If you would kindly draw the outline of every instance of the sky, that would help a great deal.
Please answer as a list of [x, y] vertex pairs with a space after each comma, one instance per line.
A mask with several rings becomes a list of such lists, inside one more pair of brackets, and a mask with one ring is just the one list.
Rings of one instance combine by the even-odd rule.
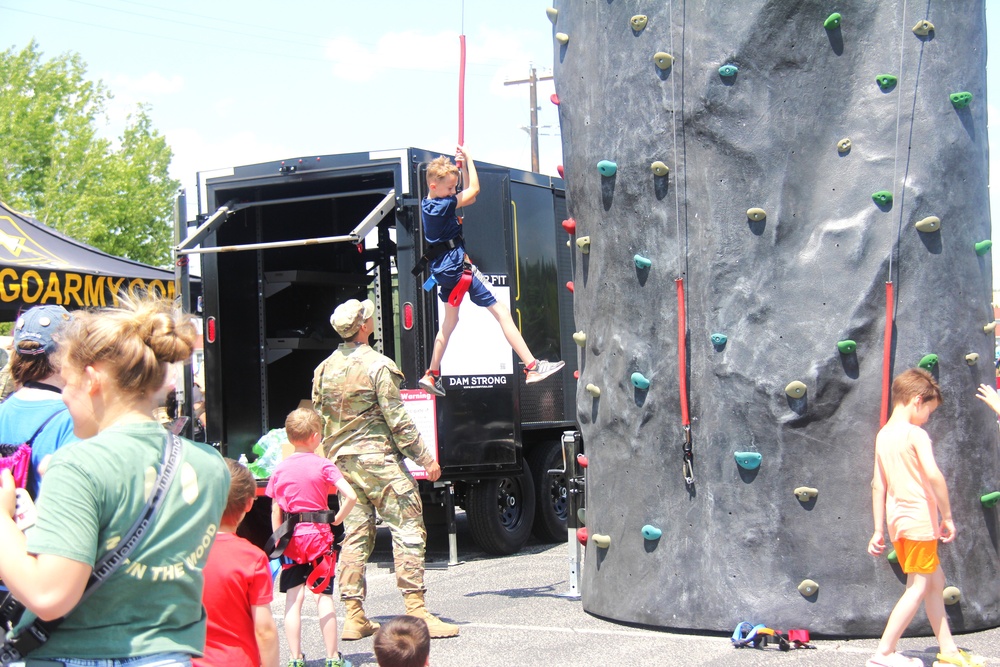
[[[294, 2], [247, 0], [0, 0], [0, 49], [22, 49], [33, 36], [48, 58], [69, 51], [78, 52], [89, 67], [89, 77], [102, 80], [115, 95], [108, 111], [107, 136], [116, 137], [136, 103], [147, 103], [154, 127], [165, 136], [174, 153], [170, 173], [187, 189], [191, 216], [196, 212], [196, 172], [282, 159], [413, 146], [452, 154], [457, 143], [459, 35], [466, 34], [465, 144], [473, 158], [511, 167], [530, 169], [529, 86], [503, 84], [527, 78], [533, 66], [539, 77], [551, 74], [553, 51], [552, 27], [544, 12], [551, 0], [388, 0], [357, 2], [349, 0], [298, 0]], [[557, 111], [549, 99], [554, 90], [551, 80], [538, 83], [540, 171], [554, 175], [562, 160]], [[988, 112], [991, 128], [1000, 124], [1000, 64], [987, 65]], [[1000, 59], [1000, 1], [987, 2], [988, 51], [993, 61]], [[1000, 131], [992, 133], [991, 180], [1000, 179]], [[1000, 224], [1000, 185], [990, 190], [994, 233]], [[1000, 267], [1000, 252], [994, 252], [994, 274]]]

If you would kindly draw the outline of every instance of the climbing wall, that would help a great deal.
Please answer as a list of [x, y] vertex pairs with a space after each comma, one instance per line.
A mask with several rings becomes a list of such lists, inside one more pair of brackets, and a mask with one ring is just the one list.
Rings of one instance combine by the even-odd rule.
[[[578, 416], [588, 457], [583, 607], [601, 617], [654, 626], [727, 631], [743, 620], [837, 635], [878, 636], [904, 585], [898, 564], [865, 553], [872, 530], [870, 485], [884, 379], [923, 362], [939, 378], [946, 400], [926, 426], [950, 489], [958, 539], [940, 549], [950, 595], [948, 613], [954, 629], [969, 630], [1000, 625], [1000, 569], [997, 510], [980, 498], [1000, 488], [997, 417], [975, 397], [977, 385], [994, 381], [989, 235], [983, 0], [941, 2], [780, 0], [627, 2], [623, 0], [564, 0], [549, 8], [569, 210], [580, 365]], [[887, 309], [892, 308], [890, 347], [885, 347]], [[930, 631], [922, 611], [911, 630]]]

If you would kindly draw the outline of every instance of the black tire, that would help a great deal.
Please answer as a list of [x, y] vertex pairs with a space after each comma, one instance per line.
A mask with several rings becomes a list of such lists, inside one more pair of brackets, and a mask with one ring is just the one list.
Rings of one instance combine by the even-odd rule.
[[466, 502], [466, 513], [473, 540], [484, 552], [495, 555], [508, 555], [518, 552], [528, 540], [535, 513], [535, 497], [533, 480], [526, 462], [524, 462], [521, 474], [513, 477], [484, 480], [469, 486]]
[[562, 470], [563, 466], [561, 441], [551, 441], [538, 444], [528, 457], [528, 461], [534, 483], [536, 498], [536, 508], [532, 532], [541, 542], [552, 543], [567, 541], [568, 491], [567, 473], [549, 474], [548, 470]]

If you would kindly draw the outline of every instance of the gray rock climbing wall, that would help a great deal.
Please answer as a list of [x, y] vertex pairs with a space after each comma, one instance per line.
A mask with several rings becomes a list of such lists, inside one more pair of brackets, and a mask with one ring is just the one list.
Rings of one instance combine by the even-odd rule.
[[[865, 553], [872, 530], [870, 486], [874, 438], [880, 424], [887, 280], [892, 280], [895, 315], [890, 364], [893, 377], [933, 353], [946, 401], [927, 425], [948, 482], [959, 538], [940, 549], [948, 585], [959, 587], [962, 601], [947, 608], [954, 629], [969, 630], [1000, 625], [1000, 568], [997, 509], [982, 507], [980, 495], [1000, 489], [997, 419], [974, 395], [979, 382], [993, 382], [994, 337], [983, 326], [992, 321], [990, 253], [978, 254], [975, 245], [989, 237], [983, 0], [926, 1], [815, 0], [676, 1], [564, 0], [550, 10], [569, 209], [577, 227], [573, 241], [589, 236], [588, 254], [574, 244], [576, 327], [585, 334], [578, 394], [579, 419], [589, 459], [584, 609], [602, 617], [654, 626], [729, 631], [742, 619], [836, 635], [877, 636], [903, 587], [899, 567]], [[694, 484], [684, 483], [677, 278], [682, 278], [687, 312], [685, 353]], [[940, 219], [938, 231], [919, 232], [914, 224], [932, 216]], [[949, 98], [956, 91], [973, 93], [964, 109]], [[786, 395], [786, 387], [797, 380], [806, 388], [800, 398]], [[641, 531], [647, 524], [663, 532], [658, 540], [646, 540]], [[798, 500], [796, 487], [816, 488], [816, 497]], [[923, 19], [935, 26], [926, 36], [912, 30]], [[736, 452], [751, 463], [760, 455], [756, 470], [739, 467]], [[616, 163], [613, 176], [598, 171], [601, 160]], [[842, 15], [839, 27], [823, 27], [833, 11]], [[643, 391], [632, 384], [633, 372], [650, 381]], [[872, 200], [879, 190], [893, 194], [891, 204]], [[856, 351], [841, 353], [838, 341], [854, 340]], [[656, 160], [670, 168], [667, 177], [652, 172]], [[929, 632], [922, 611], [912, 629]], [[713, 345], [711, 334], [724, 334], [725, 344]], [[648, 268], [637, 268], [635, 255], [649, 260]], [[819, 586], [800, 594], [805, 579]]]

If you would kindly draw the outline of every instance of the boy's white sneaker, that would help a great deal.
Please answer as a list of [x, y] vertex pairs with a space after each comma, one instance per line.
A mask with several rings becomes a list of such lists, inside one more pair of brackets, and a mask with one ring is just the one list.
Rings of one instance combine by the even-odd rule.
[[537, 359], [534, 368], [526, 371], [526, 384], [536, 383], [541, 381], [562, 369], [565, 365], [565, 361], [550, 362], [545, 360]]

